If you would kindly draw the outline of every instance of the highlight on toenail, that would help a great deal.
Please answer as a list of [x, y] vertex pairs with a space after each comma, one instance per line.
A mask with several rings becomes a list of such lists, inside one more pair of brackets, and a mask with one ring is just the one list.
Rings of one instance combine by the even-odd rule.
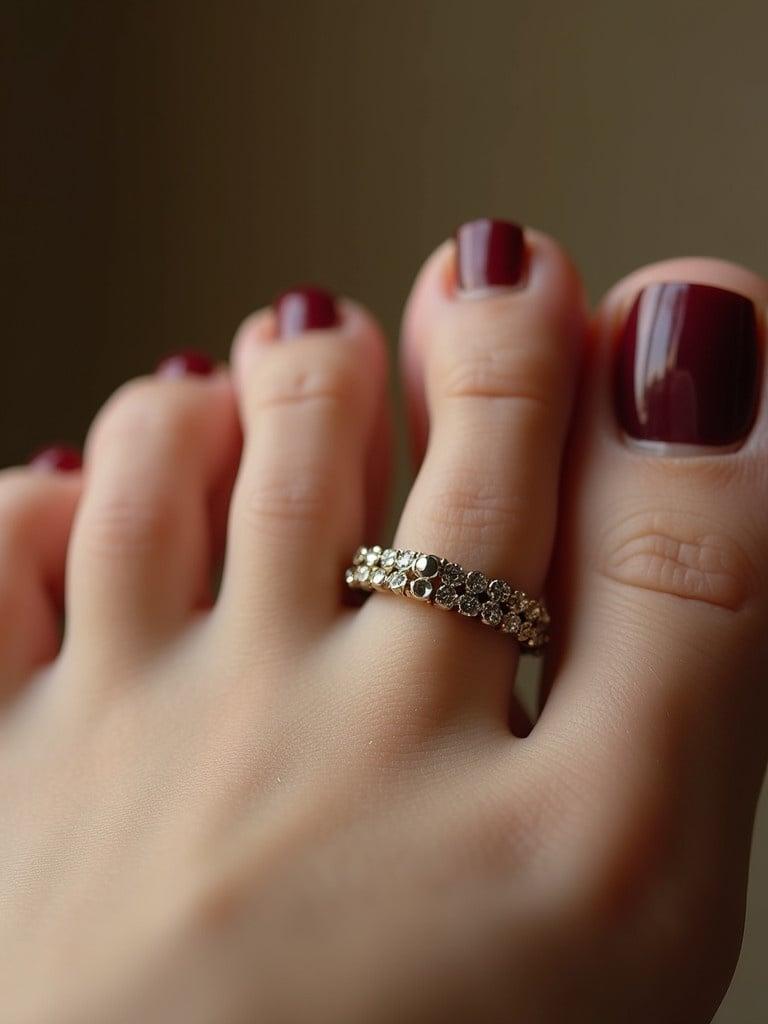
[[523, 232], [520, 226], [511, 222], [489, 219], [478, 219], [463, 224], [456, 230], [457, 256], [457, 279], [459, 288], [463, 291], [518, 285], [523, 273], [525, 249]]
[[636, 298], [618, 340], [615, 382], [617, 416], [627, 435], [638, 440], [704, 446], [730, 446], [746, 438], [756, 415], [758, 399], [758, 333], [754, 304], [745, 296], [714, 286], [682, 282], [662, 282], [649, 285]]
[[294, 288], [281, 293], [275, 300], [273, 304], [277, 320], [277, 333], [280, 338], [287, 339], [299, 335], [308, 331], [333, 327], [340, 323], [335, 299], [332, 294], [316, 286], [307, 285]]
[[214, 362], [208, 355], [197, 350], [187, 349], [168, 355], [159, 362], [154, 373], [160, 376], [172, 378], [180, 378], [188, 376], [208, 376], [214, 372]]
[[81, 452], [77, 448], [68, 445], [60, 444], [40, 448], [28, 459], [28, 465], [32, 468], [39, 470], [51, 472], [74, 472], [80, 470], [83, 464]]

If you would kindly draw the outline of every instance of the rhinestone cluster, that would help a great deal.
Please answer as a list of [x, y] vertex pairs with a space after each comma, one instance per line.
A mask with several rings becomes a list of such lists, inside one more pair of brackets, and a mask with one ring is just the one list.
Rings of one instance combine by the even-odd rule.
[[385, 591], [430, 603], [446, 610], [454, 610], [467, 617], [476, 617], [486, 625], [512, 636], [526, 652], [540, 652], [548, 640], [549, 615], [543, 603], [514, 588], [505, 580], [490, 578], [480, 571], [468, 571], [459, 564], [437, 556], [416, 551], [387, 548], [376, 545], [369, 547], [361, 547], [355, 552], [352, 565], [345, 570], [345, 582], [350, 588], [368, 591]]

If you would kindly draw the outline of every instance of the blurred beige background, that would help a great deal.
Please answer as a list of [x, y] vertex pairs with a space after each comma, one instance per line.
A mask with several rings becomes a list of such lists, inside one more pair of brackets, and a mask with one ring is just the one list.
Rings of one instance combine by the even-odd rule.
[[[396, 337], [399, 311], [416, 268], [431, 248], [465, 217], [494, 213], [538, 226], [562, 238], [578, 259], [593, 298], [634, 266], [669, 255], [698, 254], [728, 256], [768, 274], [766, 198], [768, 151], [766, 132], [768, 6], [763, 2], [493, 2], [250, 2], [241, 0], [102, 3], [67, 0], [4, 0], [0, 48], [6, 81], [0, 99], [4, 152], [0, 173], [5, 371], [0, 376], [0, 460], [19, 461], [36, 444], [59, 438], [80, 439], [102, 399], [126, 377], [146, 371], [166, 350], [195, 345], [224, 357], [234, 326], [245, 313], [296, 281], [314, 280], [368, 302]], [[744, 955], [717, 1024], [762, 1024], [768, 1017], [768, 808], [758, 830]]]

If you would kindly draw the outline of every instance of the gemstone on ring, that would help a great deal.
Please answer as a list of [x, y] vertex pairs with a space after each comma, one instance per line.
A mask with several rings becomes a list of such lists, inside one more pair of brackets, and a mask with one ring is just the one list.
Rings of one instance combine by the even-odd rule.
[[487, 589], [488, 583], [486, 576], [482, 572], [476, 571], [471, 571], [466, 575], [465, 587], [467, 594], [476, 595], [483, 593]]
[[386, 569], [380, 566], [378, 566], [372, 570], [369, 580], [372, 587], [377, 590], [386, 590], [388, 587], [388, 579], [389, 575]]
[[437, 576], [441, 566], [441, 561], [437, 556], [429, 554], [419, 554], [413, 563], [413, 569], [420, 577], [431, 578]]
[[517, 636], [520, 641], [529, 641], [535, 638], [535, 629], [530, 623], [524, 622], [520, 627]]
[[434, 588], [430, 580], [424, 577], [418, 577], [411, 581], [406, 594], [409, 596], [419, 600], [426, 601], [431, 597]]
[[371, 567], [378, 565], [382, 550], [380, 546], [376, 545], [367, 549], [365, 559], [366, 564]]
[[499, 604], [493, 601], [486, 601], [481, 607], [480, 612], [482, 621], [487, 625], [496, 627], [500, 624], [502, 617], [502, 612]]
[[466, 593], [460, 596], [458, 604], [458, 609], [461, 614], [466, 616], [473, 617], [477, 616], [480, 610], [480, 600], [474, 595]]
[[436, 605], [447, 610], [454, 608], [458, 604], [459, 596], [455, 589], [446, 583], [442, 583], [436, 591], [434, 600]]
[[389, 588], [392, 592], [401, 594], [403, 593], [408, 582], [408, 578], [405, 572], [398, 571], [389, 576]]
[[416, 556], [415, 552], [411, 550], [406, 550], [398, 552], [397, 563], [398, 568], [403, 571], [407, 571], [411, 568]]
[[457, 563], [447, 563], [442, 567], [441, 574], [441, 581], [451, 586], [458, 586], [463, 585], [466, 575], [462, 567]]
[[506, 581], [498, 579], [493, 579], [488, 583], [487, 590], [488, 596], [494, 601], [501, 603], [507, 602], [511, 594], [511, 587]]
[[395, 567], [397, 559], [397, 552], [390, 548], [383, 551], [380, 557], [379, 562], [380, 566], [389, 571]]
[[521, 625], [521, 620], [518, 614], [513, 611], [511, 611], [502, 617], [501, 627], [502, 631], [516, 636], [517, 635]]
[[367, 583], [370, 575], [370, 567], [364, 564], [358, 566], [355, 572], [355, 578], [358, 584], [363, 584]]

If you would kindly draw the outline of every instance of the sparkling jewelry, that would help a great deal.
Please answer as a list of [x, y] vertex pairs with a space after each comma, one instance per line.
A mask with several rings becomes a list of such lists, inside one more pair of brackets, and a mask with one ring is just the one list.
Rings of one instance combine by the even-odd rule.
[[491, 578], [478, 570], [467, 570], [458, 564], [436, 555], [405, 549], [383, 548], [376, 545], [358, 548], [345, 574], [345, 582], [351, 589], [385, 592], [432, 604], [444, 610], [452, 610], [467, 617], [478, 618], [482, 623], [515, 639], [525, 653], [541, 653], [548, 640], [549, 615], [544, 604], [519, 590], [503, 579]]

